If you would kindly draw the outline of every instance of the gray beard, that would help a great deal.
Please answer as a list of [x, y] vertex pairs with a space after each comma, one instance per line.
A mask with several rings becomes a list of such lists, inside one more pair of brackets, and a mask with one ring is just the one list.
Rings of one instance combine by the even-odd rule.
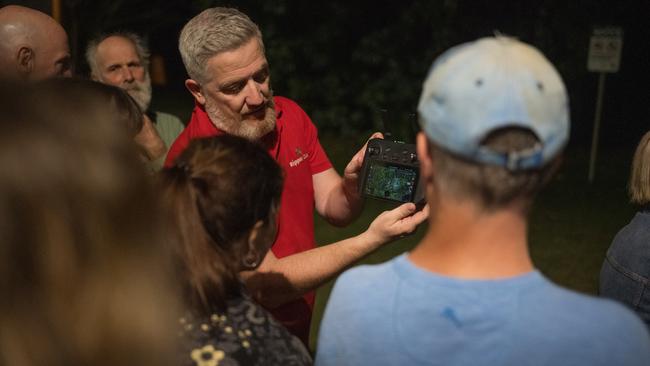
[[136, 81], [132, 84], [130, 88], [124, 88], [127, 92], [136, 102], [142, 111], [147, 111], [150, 105], [152, 94], [151, 79], [148, 71], [145, 75], [145, 80], [142, 82]]
[[249, 121], [236, 121], [225, 116], [220, 109], [213, 104], [209, 103], [205, 103], [205, 110], [213, 124], [219, 129], [229, 134], [244, 138], [250, 141], [257, 141], [267, 134], [274, 130], [276, 122], [276, 118], [273, 100], [271, 95], [266, 111], [266, 114], [263, 120], [253, 122]]

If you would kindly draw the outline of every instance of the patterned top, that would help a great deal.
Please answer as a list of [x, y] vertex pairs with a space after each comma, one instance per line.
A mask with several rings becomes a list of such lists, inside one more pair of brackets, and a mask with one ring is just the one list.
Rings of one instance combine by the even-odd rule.
[[216, 312], [205, 318], [200, 318], [187, 314], [179, 320], [181, 329], [180, 335], [184, 338], [182, 353], [182, 365], [193, 366], [267, 365], [312, 365], [312, 359], [301, 341], [290, 333], [281, 325], [264, 309], [253, 301], [246, 295], [228, 301], [227, 310], [223, 313]]

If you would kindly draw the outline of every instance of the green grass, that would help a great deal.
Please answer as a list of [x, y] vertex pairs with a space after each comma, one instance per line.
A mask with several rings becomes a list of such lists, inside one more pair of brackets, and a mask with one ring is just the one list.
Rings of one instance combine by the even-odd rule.
[[[595, 183], [587, 183], [589, 152], [578, 148], [567, 151], [563, 164], [555, 178], [537, 198], [530, 217], [529, 243], [533, 261], [538, 269], [553, 281], [566, 287], [585, 293], [596, 294], [598, 285], [598, 276], [605, 252], [617, 231], [629, 221], [634, 212], [634, 207], [627, 203], [626, 187], [633, 146], [599, 152]], [[394, 206], [378, 201], [368, 201], [360, 218], [347, 228], [334, 228], [315, 214], [316, 241], [320, 244], [330, 243], [361, 233], [379, 213]], [[351, 157], [365, 140], [361, 137], [353, 141], [343, 141], [339, 138], [321, 137], [321, 142], [337, 170], [341, 172]], [[360, 264], [384, 262], [414, 247], [426, 231], [426, 226], [422, 225], [414, 235], [389, 244], [362, 260]], [[334, 280], [318, 290], [311, 333], [311, 348], [315, 349], [320, 321]]]

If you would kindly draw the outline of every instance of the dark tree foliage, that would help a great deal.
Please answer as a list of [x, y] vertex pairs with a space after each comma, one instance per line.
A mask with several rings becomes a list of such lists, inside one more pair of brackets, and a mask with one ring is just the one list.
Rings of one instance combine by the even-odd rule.
[[66, 7], [66, 27], [71, 33], [77, 60], [81, 59], [86, 40], [97, 32], [116, 29], [131, 29], [148, 35], [153, 51], [164, 55], [168, 65], [170, 84], [181, 91], [185, 76], [177, 49], [178, 34], [185, 21], [209, 6], [234, 6], [245, 12], [261, 27], [272, 72], [274, 93], [296, 99], [312, 117], [322, 133], [342, 135], [365, 135], [371, 130], [384, 129], [380, 121], [383, 114], [389, 129], [397, 132], [397, 137], [407, 140], [412, 139], [410, 116], [415, 110], [422, 82], [433, 59], [446, 49], [454, 45], [498, 32], [516, 37], [537, 47], [555, 64], [565, 80], [570, 93], [572, 117], [572, 141], [583, 144], [590, 143], [598, 76], [586, 70], [589, 39], [594, 26], [622, 26], [625, 32], [622, 66], [620, 73], [608, 75], [603, 114], [603, 137], [606, 143], [633, 145], [648, 125], [649, 108], [647, 87], [650, 33], [645, 25], [650, 9], [648, 0], [531, 0], [523, 1], [487, 0], [379, 0], [337, 1], [255, 0], [223, 1], [197, 0], [189, 1], [139, 0], [63, 0]]
[[533, 0], [523, 1], [451, 0], [355, 1], [301, 2], [288, 0], [269, 2], [249, 0], [233, 2], [262, 27], [272, 68], [275, 93], [292, 97], [303, 105], [318, 124], [321, 131], [347, 135], [382, 128], [378, 111], [388, 109], [387, 128], [398, 131], [397, 136], [409, 141], [410, 126], [408, 116], [415, 111], [422, 82], [433, 59], [446, 49], [454, 45], [498, 32], [516, 37], [537, 47], [554, 63], [564, 78], [570, 93], [572, 117], [572, 140], [583, 144], [590, 143], [597, 86], [597, 75], [586, 70], [589, 39], [594, 26], [622, 26], [625, 31], [624, 51], [621, 72], [608, 75], [603, 121], [605, 143], [624, 144], [633, 143], [648, 126], [648, 99], [646, 70], [650, 45], [644, 19], [650, 12], [649, 1], [563, 0]]
[[[88, 41], [101, 33], [124, 30], [137, 32], [153, 42], [153, 37], [170, 28], [180, 28], [185, 21], [189, 19], [190, 6], [181, 2], [158, 0], [62, 0], [64, 18], [63, 23], [69, 35], [73, 56], [78, 74], [87, 74], [88, 69], [84, 59], [84, 53]], [[172, 48], [159, 46], [154, 48], [162, 48], [167, 52], [175, 52], [177, 40], [172, 38], [166, 40], [163, 44], [171, 44]]]

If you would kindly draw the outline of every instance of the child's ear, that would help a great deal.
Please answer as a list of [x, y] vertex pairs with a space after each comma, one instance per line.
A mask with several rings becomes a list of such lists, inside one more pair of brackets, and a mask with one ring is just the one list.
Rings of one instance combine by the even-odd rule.
[[246, 251], [242, 256], [242, 267], [246, 270], [252, 270], [257, 268], [263, 259], [263, 255], [264, 254], [260, 253], [259, 244], [260, 236], [263, 235], [262, 231], [264, 226], [264, 222], [262, 220], [258, 220], [254, 225], [249, 234], [245, 249]]

